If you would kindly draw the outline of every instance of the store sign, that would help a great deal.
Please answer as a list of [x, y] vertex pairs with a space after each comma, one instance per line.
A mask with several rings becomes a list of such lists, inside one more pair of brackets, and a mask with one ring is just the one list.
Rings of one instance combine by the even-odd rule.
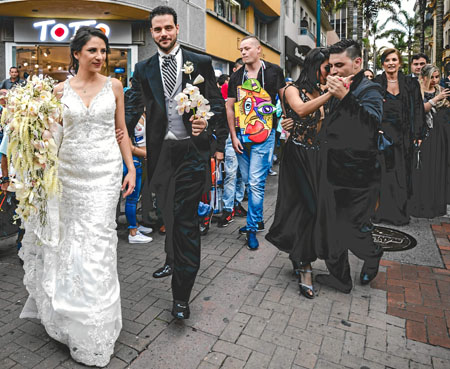
[[58, 42], [62, 42], [76, 34], [79, 28], [83, 26], [92, 26], [102, 30], [108, 38], [110, 34], [110, 28], [107, 24], [103, 23], [99, 23], [95, 20], [79, 21], [68, 23], [67, 25], [63, 23], [58, 23], [54, 20], [46, 20], [33, 23], [33, 27], [40, 31], [39, 38], [41, 42], [48, 41], [49, 36], [54, 41]]
[[91, 26], [102, 30], [109, 39], [110, 43], [117, 44], [132, 44], [131, 29], [131, 24], [126, 22], [110, 21], [84, 20], [49, 19], [39, 20], [28, 18], [18, 18], [14, 20], [14, 41], [17, 42], [69, 43], [71, 39], [76, 33], [81, 26]]

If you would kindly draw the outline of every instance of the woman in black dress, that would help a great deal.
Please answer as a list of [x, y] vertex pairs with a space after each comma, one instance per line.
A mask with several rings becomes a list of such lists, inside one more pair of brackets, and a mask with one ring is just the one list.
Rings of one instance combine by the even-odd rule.
[[424, 135], [425, 129], [425, 119], [423, 103], [419, 82], [415, 78], [405, 75], [399, 70], [402, 64], [402, 57], [398, 50], [392, 48], [384, 50], [381, 59], [384, 70], [383, 74], [375, 78], [374, 82], [379, 83], [382, 87], [384, 95], [383, 116], [381, 128], [393, 141], [393, 145], [383, 151], [381, 163], [382, 169], [379, 205], [374, 218], [375, 223], [385, 222], [395, 225], [404, 225], [409, 223], [410, 213], [408, 206], [408, 201], [411, 196], [412, 190], [411, 174], [413, 163], [414, 144], [419, 145]]
[[444, 89], [439, 85], [440, 77], [439, 69], [432, 65], [425, 65], [421, 71], [421, 87], [424, 99], [424, 108], [427, 115], [427, 123], [429, 130], [428, 136], [423, 142], [420, 148], [421, 152], [421, 169], [413, 169], [412, 177], [413, 193], [410, 204], [411, 214], [416, 217], [432, 218], [446, 214], [447, 193], [448, 147], [446, 133], [446, 126], [448, 123], [448, 112], [450, 104], [447, 98], [450, 94], [450, 89]]
[[282, 124], [284, 129], [290, 132], [281, 160], [278, 193], [274, 222], [265, 238], [282, 251], [289, 253], [294, 269], [299, 278], [299, 285], [301, 294], [310, 299], [314, 298], [315, 292], [312, 283], [312, 270], [311, 263], [317, 259], [317, 253], [314, 234], [317, 204], [319, 142], [316, 137], [320, 129], [324, 114], [323, 106], [331, 97], [330, 92], [323, 93], [321, 86], [326, 84], [326, 78], [328, 74], [328, 50], [321, 48], [317, 48], [310, 51], [307, 55], [304, 62], [304, 68], [295, 84], [289, 85], [285, 88], [283, 99], [286, 117], [292, 118], [293, 123]]

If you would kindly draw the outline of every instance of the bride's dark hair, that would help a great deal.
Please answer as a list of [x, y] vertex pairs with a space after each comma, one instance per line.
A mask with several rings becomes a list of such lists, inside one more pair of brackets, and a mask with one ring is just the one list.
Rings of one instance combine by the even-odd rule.
[[101, 39], [105, 42], [106, 48], [106, 66], [108, 69], [108, 55], [110, 51], [109, 41], [107, 37], [103, 32], [103, 31], [97, 28], [89, 26], [80, 27], [71, 41], [70, 46], [70, 53], [71, 61], [69, 69], [70, 73], [73, 74], [73, 72], [77, 73], [79, 68], [79, 64], [78, 60], [74, 56], [74, 52], [80, 52], [85, 44], [93, 37], [97, 37]]
[[304, 66], [301, 72], [299, 77], [295, 83], [298, 86], [305, 89], [308, 93], [312, 93], [315, 90], [320, 91], [320, 78], [321, 72], [320, 68], [322, 64], [325, 60], [329, 59], [329, 50], [325, 48], [314, 48], [308, 52], [304, 60]]

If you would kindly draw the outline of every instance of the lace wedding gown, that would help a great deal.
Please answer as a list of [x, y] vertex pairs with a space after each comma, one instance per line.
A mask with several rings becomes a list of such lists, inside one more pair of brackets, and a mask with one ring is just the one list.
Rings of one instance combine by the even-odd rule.
[[121, 186], [122, 170], [122, 159], [115, 135], [115, 98], [109, 78], [88, 109], [66, 80], [62, 101], [65, 106], [63, 118], [63, 136], [59, 152], [59, 176], [62, 186], [62, 197], [49, 199], [46, 225], [41, 228], [37, 219], [30, 219], [25, 226], [26, 232], [20, 252], [25, 271], [24, 283], [29, 293], [29, 297], [21, 314], [23, 318], [39, 318], [51, 337], [67, 345], [73, 358], [77, 361], [88, 365], [107, 366], [114, 349], [114, 345], [122, 327], [119, 283], [117, 271], [117, 239], [115, 214]]

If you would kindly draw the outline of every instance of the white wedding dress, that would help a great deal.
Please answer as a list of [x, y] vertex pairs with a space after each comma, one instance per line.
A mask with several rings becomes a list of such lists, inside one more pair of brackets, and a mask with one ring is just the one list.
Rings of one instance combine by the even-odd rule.
[[62, 139], [59, 151], [59, 176], [62, 186], [62, 195], [58, 198], [51, 198], [48, 204], [47, 225], [43, 228], [36, 217], [25, 224], [26, 231], [20, 255], [24, 262], [25, 275], [24, 283], [29, 293], [29, 297], [21, 314], [23, 318], [39, 318], [51, 337], [67, 345], [73, 358], [86, 365], [107, 366], [114, 349], [114, 345], [122, 326], [119, 284], [117, 270], [117, 238], [115, 218], [116, 208], [120, 194], [122, 174], [122, 163], [121, 154], [115, 136], [115, 98], [109, 78], [88, 109], [66, 80], [64, 87], [64, 93], [61, 101], [65, 105], [63, 119]]

